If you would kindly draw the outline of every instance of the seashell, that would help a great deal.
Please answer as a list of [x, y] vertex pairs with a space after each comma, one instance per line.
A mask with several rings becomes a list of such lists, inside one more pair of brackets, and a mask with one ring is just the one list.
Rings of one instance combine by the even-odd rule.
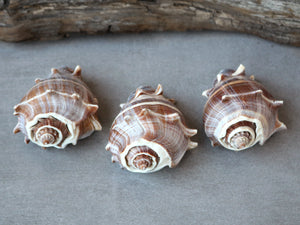
[[160, 84], [155, 91], [152, 87], [146, 86], [140, 87], [130, 95], [126, 103], [120, 105], [122, 109], [113, 122], [110, 132], [109, 142], [106, 147], [112, 154], [112, 162], [119, 162], [122, 167], [130, 171], [135, 172], [145, 173], [157, 171], [166, 166], [175, 167], [180, 161], [187, 150], [196, 147], [198, 143], [190, 141], [190, 137], [197, 133], [197, 129], [190, 129], [186, 127], [182, 113], [173, 105], [174, 100], [163, 97], [163, 90]]
[[224, 70], [219, 73], [212, 89], [204, 91], [202, 94], [208, 98], [204, 111], [204, 123], [206, 135], [210, 138], [213, 146], [217, 145], [221, 145], [230, 150], [238, 151], [246, 149], [254, 145], [258, 142], [261, 145], [274, 133], [280, 130], [286, 129], [286, 126], [278, 120], [278, 109], [283, 103], [283, 101], [276, 100], [261, 84], [254, 80], [254, 76], [245, 77], [245, 67], [241, 64], [236, 71], [232, 70]]
[[52, 69], [50, 78], [46, 79], [36, 79], [36, 83], [23, 98], [20, 103], [14, 107], [14, 115], [18, 115], [18, 123], [14, 129], [14, 133], [21, 132], [25, 134], [25, 144], [31, 141], [36, 144], [43, 147], [49, 147], [64, 148], [71, 143], [75, 145], [78, 139], [84, 138], [88, 136], [95, 130], [101, 130], [101, 126], [95, 113], [98, 109], [98, 102], [82, 79], [80, 66], [77, 66], [74, 71], [67, 67], [60, 69]]

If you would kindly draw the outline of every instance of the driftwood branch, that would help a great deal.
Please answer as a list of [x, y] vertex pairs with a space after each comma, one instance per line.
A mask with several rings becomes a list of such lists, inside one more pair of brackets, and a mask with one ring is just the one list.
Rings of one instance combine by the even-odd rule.
[[76, 32], [92, 34], [98, 33], [117, 32], [167, 31], [202, 30], [200, 29], [235, 31], [253, 34], [271, 40], [282, 43], [300, 46], [300, 0], [294, 0], [195, 0], [193, 1], [187, 0], [99, 0], [6, 0], [0, 0], [0, 39], [7, 41], [20, 41], [30, 39], [55, 39]]

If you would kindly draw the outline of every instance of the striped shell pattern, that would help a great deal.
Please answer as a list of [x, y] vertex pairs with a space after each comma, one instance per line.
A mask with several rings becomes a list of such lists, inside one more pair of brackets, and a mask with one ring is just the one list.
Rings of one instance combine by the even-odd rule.
[[109, 142], [106, 147], [112, 154], [112, 161], [120, 163], [121, 167], [133, 172], [138, 172], [145, 173], [157, 171], [166, 166], [175, 167], [183, 157], [187, 149], [195, 148], [198, 145], [189, 138], [197, 133], [197, 129], [189, 129], [186, 127], [182, 113], [175, 107], [172, 100], [164, 97], [162, 86], [159, 84], [156, 90], [148, 86], [140, 87], [129, 96], [127, 103], [121, 105], [122, 109], [113, 122], [110, 133]]
[[88, 136], [95, 130], [101, 130], [101, 126], [95, 113], [98, 109], [98, 102], [87, 86], [82, 80], [81, 75], [81, 68], [78, 66], [73, 70], [67, 67], [59, 69], [52, 69], [50, 78], [46, 79], [36, 79], [36, 83], [23, 98], [20, 103], [14, 107], [14, 115], [18, 115], [18, 123], [13, 132], [16, 133], [21, 132], [25, 134], [25, 143], [33, 142], [42, 147], [49, 147], [64, 148], [71, 143], [75, 145], [78, 139], [84, 138]]
[[204, 111], [204, 123], [206, 135], [210, 138], [213, 146], [217, 145], [221, 145], [230, 150], [238, 151], [246, 149], [254, 145], [258, 142], [262, 145], [275, 132], [287, 128], [284, 124], [278, 120], [278, 109], [283, 103], [283, 101], [276, 100], [261, 84], [254, 80], [254, 76], [246, 77], [244, 65], [240, 65], [236, 71], [232, 70], [224, 70], [219, 73], [212, 89], [204, 91], [202, 94], [208, 98]]

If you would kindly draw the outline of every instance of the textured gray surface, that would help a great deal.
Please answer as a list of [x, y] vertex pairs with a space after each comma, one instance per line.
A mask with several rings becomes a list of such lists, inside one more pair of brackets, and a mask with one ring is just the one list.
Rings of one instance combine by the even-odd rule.
[[[296, 225], [300, 224], [300, 155], [299, 148], [300, 124], [299, 120], [300, 104], [299, 100], [300, 76], [300, 49], [276, 44], [251, 36], [227, 33], [211, 32], [200, 33], [176, 33], [86, 37], [79, 37], [53, 42], [0, 43], [0, 63], [1, 95], [0, 108], [2, 128], [0, 132], [1, 141], [0, 162], [0, 224], [177, 224], [249, 224]], [[167, 168], [152, 174], [135, 174], [122, 170], [110, 161], [110, 153], [105, 151], [110, 125], [119, 111], [119, 106], [135, 88], [141, 84], [155, 85], [162, 83], [166, 96], [177, 99], [177, 105], [186, 116], [189, 126], [199, 129], [199, 133], [193, 140], [199, 141], [199, 147], [186, 153], [178, 167], [174, 169]], [[50, 68], [66, 65], [73, 67], [78, 64], [82, 66], [84, 79], [94, 92], [100, 103], [99, 115], [104, 129], [79, 142], [77, 146], [69, 146], [64, 150], [50, 149], [45, 151], [32, 143], [25, 145], [21, 134], [13, 135], [12, 131], [18, 119], [12, 115], [13, 108], [33, 84], [36, 77], [44, 78], [49, 74]], [[254, 74], [276, 98], [284, 100], [284, 105], [279, 112], [280, 119], [287, 125], [288, 130], [277, 133], [268, 140], [264, 146], [256, 146], [249, 150], [237, 153], [225, 150], [220, 147], [212, 148], [203, 131], [202, 112], [206, 99], [201, 96], [202, 91], [211, 87], [217, 73], [224, 68], [235, 68], [241, 63], [245, 64], [247, 74]]]

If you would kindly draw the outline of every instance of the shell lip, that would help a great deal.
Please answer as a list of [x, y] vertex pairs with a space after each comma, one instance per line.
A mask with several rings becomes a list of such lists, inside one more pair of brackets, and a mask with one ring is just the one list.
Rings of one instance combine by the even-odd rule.
[[71, 144], [76, 145], [79, 135], [80, 132], [78, 127], [75, 122], [71, 121], [63, 116], [56, 113], [48, 113], [44, 114], [39, 114], [34, 117], [33, 120], [32, 120], [28, 122], [27, 123], [25, 128], [27, 132], [28, 135], [29, 133], [29, 138], [32, 142], [38, 144], [36, 145], [41, 145], [35, 141], [31, 133], [31, 129], [36, 125], [39, 119], [42, 119], [52, 117], [66, 124], [70, 134], [62, 143], [58, 143], [61, 145], [45, 146], [48, 147], [65, 148], [68, 144], [73, 143]]
[[[262, 143], [264, 142], [264, 136], [263, 134], [264, 126], [262, 126], [267, 124], [265, 117], [264, 118], [261, 114], [259, 118], [255, 118], [255, 115], [249, 116], [254, 113], [253, 112], [246, 110], [239, 110], [223, 118], [219, 123], [215, 130], [214, 135], [214, 136], [222, 146], [228, 149], [236, 151], [245, 150], [243, 149], [249, 148], [256, 144], [257, 142]], [[255, 132], [255, 138], [251, 141], [251, 145], [249, 145], [245, 148], [241, 149], [236, 149], [231, 147], [230, 145], [223, 141], [223, 140], [226, 135], [227, 129], [234, 124], [235, 124], [242, 121], [247, 121], [255, 124], [256, 128], [254, 132]]]

